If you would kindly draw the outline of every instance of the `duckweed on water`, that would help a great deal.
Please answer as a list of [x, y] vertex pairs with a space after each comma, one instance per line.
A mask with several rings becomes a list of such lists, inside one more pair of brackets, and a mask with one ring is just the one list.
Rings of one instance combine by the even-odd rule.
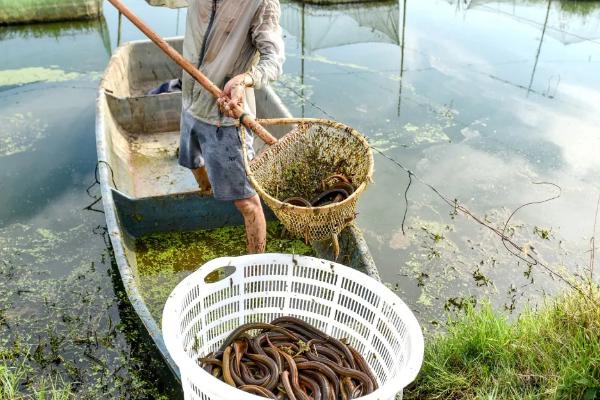
[[46, 137], [47, 124], [43, 123], [40, 119], [34, 117], [30, 111], [24, 114], [19, 113], [9, 116], [0, 116], [0, 157], [26, 152], [34, 148], [38, 141]]
[[[215, 258], [226, 256], [238, 256], [246, 254], [246, 242], [244, 226], [228, 226], [212, 230], [208, 230], [188, 232], [172, 232], [152, 234], [138, 239], [136, 243], [136, 252], [139, 283], [142, 295], [153, 316], [160, 322], [164, 304], [168, 296], [177, 284], [203, 264]], [[277, 220], [267, 223], [267, 252], [288, 253], [303, 255], [315, 255], [314, 250], [299, 239], [287, 239], [282, 237], [282, 226]]]
[[[155, 380], [154, 371], [161, 371], [165, 367], [160, 359], [149, 356], [142, 360], [135, 354], [148, 354], [152, 347], [136, 326], [137, 317], [126, 301], [125, 293], [105, 283], [118, 279], [116, 267], [108, 249], [101, 250], [97, 256], [90, 256], [90, 247], [77, 247], [88, 228], [86, 224], [62, 232], [45, 226], [15, 224], [0, 230], [0, 399], [64, 399], [133, 398], [174, 398], [160, 395], [163, 390]], [[140, 353], [133, 352], [129, 346], [140, 347]], [[64, 272], [56, 271], [58, 265], [64, 268]], [[104, 241], [100, 239], [99, 246], [104, 246]]]
[[61, 82], [76, 79], [81, 75], [76, 72], [67, 72], [56, 67], [47, 68], [43, 67], [29, 67], [27, 68], [7, 70], [0, 71], [0, 86], [9, 85], [17, 85], [30, 83], [39, 81], [54, 82]]
[[[281, 99], [283, 100], [284, 104], [288, 105], [292, 104], [298, 106], [302, 105], [312, 97], [313, 91], [312, 86], [302, 82], [299, 76], [288, 74], [283, 74], [278, 80], [273, 82], [273, 86]], [[298, 96], [298, 93], [302, 93], [302, 97]], [[304, 79], [309, 79], [306, 75]]]

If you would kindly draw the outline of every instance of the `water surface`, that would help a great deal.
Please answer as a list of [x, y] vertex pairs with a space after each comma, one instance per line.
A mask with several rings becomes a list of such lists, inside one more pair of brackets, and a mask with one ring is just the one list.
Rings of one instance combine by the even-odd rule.
[[[561, 195], [556, 200], [523, 208], [511, 219], [506, 231], [521, 247], [554, 270], [583, 268], [589, 264], [589, 240], [592, 235], [600, 174], [600, 3], [591, 1], [483, 1], [403, 0], [364, 6], [322, 8], [285, 1], [281, 8], [287, 51], [285, 74], [275, 87], [294, 115], [324, 117], [347, 123], [364, 133], [377, 149], [375, 181], [362, 198], [358, 220], [385, 282], [407, 302], [427, 330], [445, 319], [444, 311], [458, 308], [465, 302], [490, 297], [498, 309], [510, 312], [566, 287], [541, 268], [531, 266], [508, 252], [496, 234], [451, 207], [456, 198], [484, 223], [502, 228], [513, 210], [522, 204]], [[0, 228], [0, 346], [41, 372], [30, 376], [58, 376], [74, 385], [82, 397], [155, 397], [166, 390], [147, 370], [160, 370], [161, 364], [149, 364], [137, 324], [122, 296], [106, 238], [104, 215], [87, 208], [98, 196], [98, 187], [93, 185], [96, 160], [94, 132], [95, 100], [99, 78], [117, 44], [143, 36], [105, 3], [105, 18], [99, 21], [0, 28]], [[140, 0], [126, 2], [163, 36], [183, 35], [186, 11], [150, 7]], [[392, 158], [412, 172], [408, 192], [409, 174], [387, 158]], [[431, 185], [449, 201], [448, 205], [426, 184]]]
[[[502, 228], [511, 211], [524, 203], [548, 199], [560, 193], [560, 199], [522, 209], [511, 220], [507, 230], [521, 246], [531, 247], [531, 253], [557, 271], [563, 266], [572, 270], [589, 262], [589, 239], [592, 233], [600, 172], [597, 152], [600, 147], [600, 7], [599, 3], [486, 1], [458, 2], [409, 0], [366, 7], [321, 8], [291, 4], [283, 9], [284, 26], [288, 32], [288, 58], [282, 92], [296, 115], [323, 115], [348, 123], [367, 135], [377, 149], [375, 182], [362, 199], [358, 221], [365, 234], [383, 277], [420, 315], [422, 322], [437, 321], [444, 310], [485, 293], [499, 306], [512, 310], [545, 291], [559, 290], [562, 286], [544, 276], [542, 268], [529, 269], [529, 265], [507, 252], [498, 237], [472, 219], [456, 213], [452, 205], [456, 199], [489, 225]], [[410, 190], [408, 174], [385, 157], [391, 157], [412, 173]], [[431, 185], [452, 204], [447, 204], [425, 183]], [[535, 182], [552, 182], [557, 186]]]

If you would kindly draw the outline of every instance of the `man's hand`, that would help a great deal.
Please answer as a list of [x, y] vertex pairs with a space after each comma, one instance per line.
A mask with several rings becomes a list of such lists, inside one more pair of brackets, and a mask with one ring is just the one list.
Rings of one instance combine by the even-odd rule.
[[217, 99], [219, 106], [226, 116], [235, 117], [233, 110], [236, 105], [242, 107], [245, 100], [245, 88], [252, 85], [252, 84], [248, 74], [240, 74], [228, 81], [225, 86], [221, 97]]

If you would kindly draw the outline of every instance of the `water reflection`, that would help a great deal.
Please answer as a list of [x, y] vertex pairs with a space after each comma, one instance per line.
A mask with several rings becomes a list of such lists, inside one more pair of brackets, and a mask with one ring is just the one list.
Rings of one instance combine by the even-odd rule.
[[2, 164], [0, 171], [0, 187], [3, 193], [0, 211], [0, 227], [19, 221], [23, 221], [38, 214], [42, 204], [51, 205], [73, 189], [68, 183], [81, 181], [81, 172], [92, 169], [95, 162], [94, 138], [88, 122], [94, 118], [94, 104], [92, 100], [97, 86], [97, 81], [111, 53], [107, 25], [103, 18], [95, 21], [45, 24], [1, 28], [2, 50], [5, 55], [0, 62], [0, 156]]
[[[457, 198], [494, 224], [501, 225], [512, 209], [525, 202], [553, 196], [553, 192], [531, 184], [544, 179], [560, 184], [563, 197], [551, 203], [522, 210], [517, 216], [520, 239], [536, 248], [553, 266], [564, 262], [563, 253], [567, 247], [570, 268], [585, 260], [586, 243], [577, 233], [593, 214], [595, 187], [591, 176], [600, 170], [592, 155], [599, 144], [597, 96], [600, 80], [597, 70], [600, 47], [597, 42], [598, 8], [586, 8], [585, 14], [569, 9], [571, 2], [486, 2], [403, 1], [379, 4], [372, 15], [370, 6], [320, 9], [288, 4], [282, 20], [288, 35], [288, 63], [282, 84], [284, 96], [296, 113], [325, 116], [351, 124], [369, 136], [372, 143], [452, 199]], [[359, 223], [366, 232], [375, 257], [385, 279], [422, 313], [424, 319], [433, 318], [448, 300], [486, 293], [514, 309], [512, 287], [527, 288], [526, 298], [533, 298], [538, 289], [555, 286], [542, 277], [534, 287], [530, 283], [531, 272], [505, 251], [497, 237], [491, 237], [473, 221], [455, 215], [427, 188], [415, 182], [408, 193], [409, 210], [405, 233], [400, 228], [406, 207], [404, 194], [409, 178], [384, 158], [377, 157], [375, 183], [362, 200]], [[553, 236], [542, 240], [536, 232], [550, 228]], [[366, 22], [356, 16], [387, 16]], [[582, 190], [591, 193], [590, 199], [577, 197]], [[293, 98], [305, 97], [299, 106]]]
[[[287, 33], [293, 36], [298, 40], [300, 49], [300, 78], [298, 95], [302, 98], [306, 97], [305, 86], [305, 60], [319, 50], [335, 48], [362, 43], [388, 43], [399, 44], [398, 27], [399, 19], [399, 9], [397, 1], [383, 1], [362, 4], [342, 5], [336, 5], [325, 7], [302, 3], [288, 2], [282, 11], [281, 23]], [[305, 102], [301, 101], [301, 116], [305, 116]], [[281, 86], [287, 86], [285, 80]]]
[[[596, 2], [591, 1], [547, 0], [540, 0], [523, 2], [513, 0], [503, 1], [474, 0], [466, 2], [457, 1], [458, 8], [466, 12], [470, 10], [478, 10], [495, 14], [508, 16], [520, 23], [548, 30], [548, 35], [566, 45], [578, 43], [585, 41], [594, 41], [600, 38], [600, 5]], [[546, 8], [546, 13], [539, 13], [542, 7]]]
[[102, 71], [104, 62], [111, 52], [109, 29], [105, 19], [102, 17], [97, 20], [10, 26], [0, 27], [0, 37], [4, 56], [0, 62], [0, 70], [20, 68], [26, 66], [44, 66], [53, 65], [80, 71]]

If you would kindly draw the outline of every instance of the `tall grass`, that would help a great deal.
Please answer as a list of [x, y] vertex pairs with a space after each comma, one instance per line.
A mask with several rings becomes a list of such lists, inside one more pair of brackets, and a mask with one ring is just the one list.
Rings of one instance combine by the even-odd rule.
[[404, 393], [406, 399], [578, 399], [589, 400], [600, 399], [600, 294], [597, 288], [587, 287], [585, 291], [568, 293], [547, 304], [539, 311], [527, 310], [513, 324], [486, 304], [477, 309], [470, 307], [463, 316], [450, 322], [447, 333], [436, 336], [427, 344], [423, 367], [417, 379]]

